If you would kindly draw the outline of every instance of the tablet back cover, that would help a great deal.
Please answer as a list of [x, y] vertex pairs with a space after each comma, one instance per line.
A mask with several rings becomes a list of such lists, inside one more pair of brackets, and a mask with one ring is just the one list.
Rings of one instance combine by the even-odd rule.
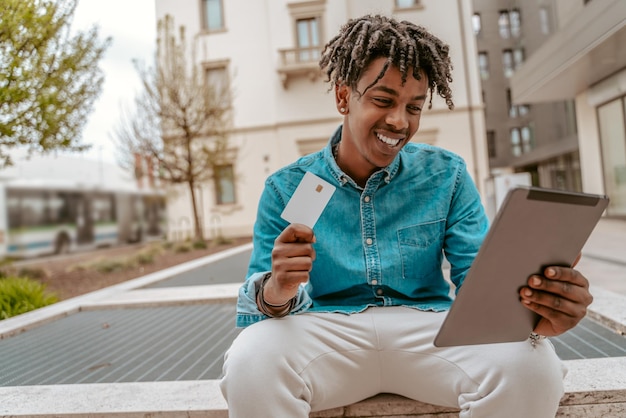
[[535, 273], [540, 273], [549, 265], [571, 266], [600, 218], [608, 203], [608, 198], [604, 196], [567, 192], [531, 187], [518, 187], [510, 190], [489, 231], [468, 273], [434, 342], [435, 346], [448, 346], [521, 341], [526, 340], [539, 319], [536, 314], [522, 306], [519, 297], [519, 289], [526, 284], [529, 276]]

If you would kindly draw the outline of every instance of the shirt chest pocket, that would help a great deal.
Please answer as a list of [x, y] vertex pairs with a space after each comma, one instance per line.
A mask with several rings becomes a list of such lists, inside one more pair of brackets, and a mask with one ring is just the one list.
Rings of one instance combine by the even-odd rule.
[[442, 257], [442, 246], [445, 229], [445, 219], [441, 220], [415, 225], [398, 230], [398, 240], [402, 263], [402, 277], [405, 279], [422, 280], [427, 279], [432, 273], [441, 269]]

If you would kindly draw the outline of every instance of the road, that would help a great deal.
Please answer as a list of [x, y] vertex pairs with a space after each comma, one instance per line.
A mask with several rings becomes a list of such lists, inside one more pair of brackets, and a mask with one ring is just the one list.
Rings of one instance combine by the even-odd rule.
[[235, 255], [201, 267], [179, 274], [173, 278], [164, 280], [147, 287], [152, 288], [162, 288], [180, 286], [193, 286], [243, 282], [247, 271], [248, 262], [251, 254], [251, 250], [247, 250]]

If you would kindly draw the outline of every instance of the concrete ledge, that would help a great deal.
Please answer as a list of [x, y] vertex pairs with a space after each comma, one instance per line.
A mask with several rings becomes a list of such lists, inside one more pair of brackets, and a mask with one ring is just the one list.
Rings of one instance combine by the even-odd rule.
[[229, 302], [236, 303], [239, 289], [241, 286], [240, 282], [231, 284], [221, 284], [205, 286], [184, 286], [164, 288], [153, 288], [133, 290], [108, 296], [101, 299], [89, 301], [81, 305], [81, 310], [94, 310], [137, 307], [160, 307], [174, 305], [202, 304], [220, 302]]
[[[8, 387], [0, 387], [0, 416], [17, 417], [93, 418], [110, 417], [139, 418], [147, 417], [228, 418], [227, 405], [221, 394], [216, 380], [193, 381], [98, 384]], [[565, 380], [566, 393], [562, 400], [557, 417], [584, 418], [592, 416], [626, 416], [626, 357], [566, 361], [569, 372]], [[375, 417], [398, 418], [417, 417], [458, 417], [458, 409], [431, 405], [388, 394], [382, 394], [349, 406], [310, 414], [314, 418]]]
[[102, 384], [61, 385], [10, 387], [0, 387], [0, 416], [17, 417], [61, 417], [84, 418], [117, 417], [131, 418], [150, 417], [188, 417], [227, 418], [227, 407], [215, 380], [202, 381], [154, 382]]

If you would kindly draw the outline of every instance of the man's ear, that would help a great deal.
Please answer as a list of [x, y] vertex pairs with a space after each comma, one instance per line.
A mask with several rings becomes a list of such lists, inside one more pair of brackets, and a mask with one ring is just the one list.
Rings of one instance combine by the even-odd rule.
[[348, 107], [349, 97], [350, 93], [348, 87], [344, 84], [335, 84], [335, 97], [337, 109], [342, 115], [348, 113]]

